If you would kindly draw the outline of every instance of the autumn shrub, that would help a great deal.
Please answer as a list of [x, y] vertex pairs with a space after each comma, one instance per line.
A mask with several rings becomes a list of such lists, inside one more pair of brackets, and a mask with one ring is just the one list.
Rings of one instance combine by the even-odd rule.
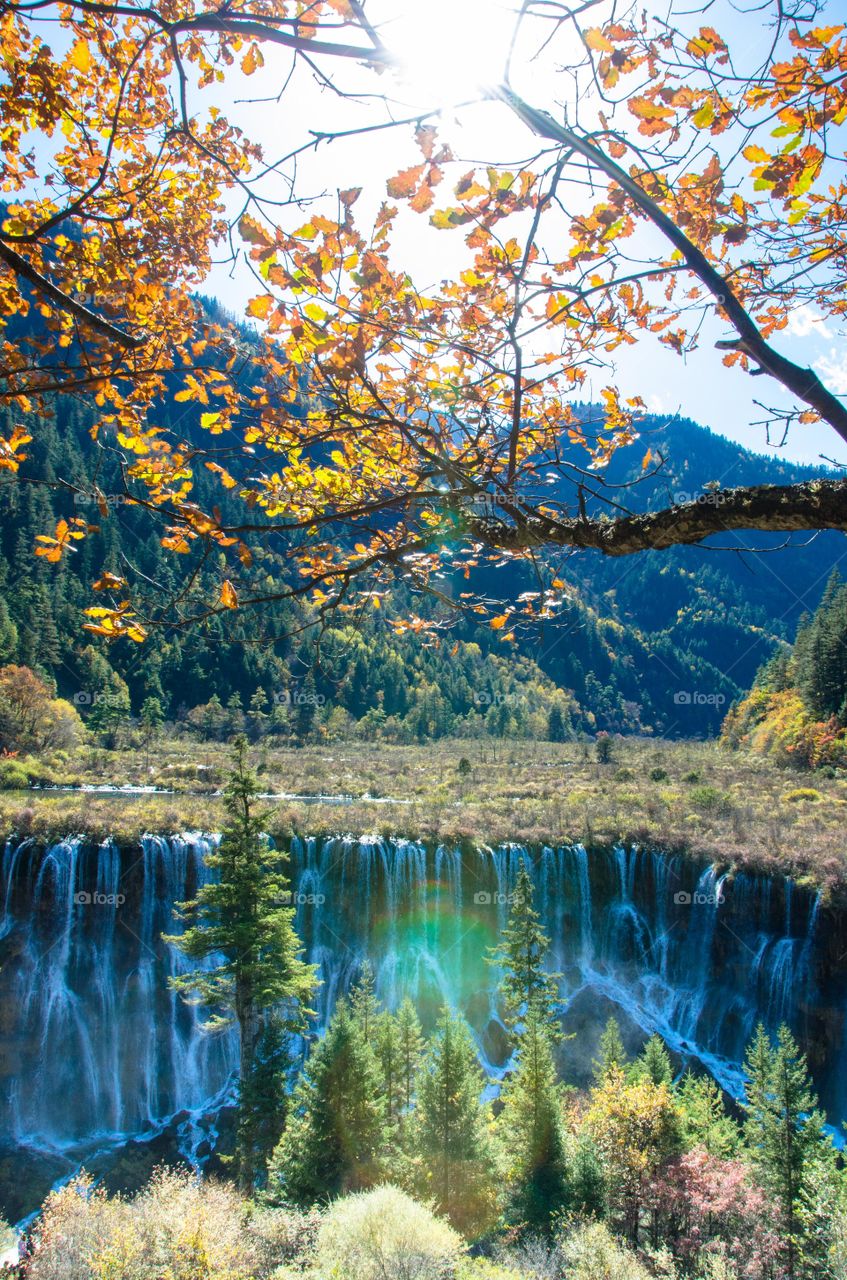
[[463, 1251], [463, 1242], [458, 1233], [429, 1209], [393, 1186], [379, 1187], [335, 1201], [325, 1215], [319, 1231], [313, 1274], [317, 1280], [346, 1280], [350, 1276], [360, 1280], [437, 1280], [454, 1268]]
[[29, 786], [29, 776], [19, 763], [13, 760], [0, 761], [0, 789], [11, 790], [23, 790]]
[[570, 1280], [650, 1280], [650, 1273], [631, 1250], [614, 1237], [605, 1224], [598, 1222], [589, 1222], [579, 1226], [558, 1243], [563, 1275]]
[[655, 1213], [675, 1257], [687, 1274], [703, 1275], [726, 1268], [744, 1280], [761, 1280], [773, 1274], [782, 1244], [772, 1224], [776, 1221], [776, 1214], [763, 1192], [752, 1184], [748, 1167], [742, 1160], [717, 1158], [698, 1146], [669, 1163], [659, 1174], [654, 1190]]
[[84, 1173], [48, 1197], [35, 1234], [33, 1255], [26, 1280], [163, 1280], [266, 1280], [282, 1258], [275, 1258], [259, 1233], [249, 1231], [250, 1206], [232, 1188], [215, 1182], [201, 1183], [187, 1171], [157, 1170], [144, 1190], [135, 1199], [111, 1198]]
[[805, 801], [812, 802], [820, 802], [823, 798], [820, 792], [813, 788], [802, 787], [794, 789], [786, 793], [782, 797], [783, 802], [794, 803]]

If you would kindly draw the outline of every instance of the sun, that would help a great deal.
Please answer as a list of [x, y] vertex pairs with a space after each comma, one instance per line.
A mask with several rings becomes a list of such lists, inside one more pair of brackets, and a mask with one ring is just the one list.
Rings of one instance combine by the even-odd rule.
[[475, 97], [484, 86], [498, 84], [502, 80], [515, 19], [514, 7], [500, 0], [398, 0], [390, 9], [380, 30], [385, 43], [397, 59], [397, 74], [407, 95], [431, 107], [449, 107]]

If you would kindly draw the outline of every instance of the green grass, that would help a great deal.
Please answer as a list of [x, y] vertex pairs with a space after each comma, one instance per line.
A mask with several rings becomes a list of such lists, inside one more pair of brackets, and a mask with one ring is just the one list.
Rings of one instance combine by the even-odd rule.
[[[847, 863], [843, 835], [847, 811], [847, 779], [814, 777], [816, 798], [790, 789], [790, 775], [761, 758], [728, 751], [715, 743], [615, 739], [612, 762], [598, 765], [588, 745], [484, 739], [439, 742], [424, 746], [339, 742], [296, 749], [255, 746], [254, 757], [266, 790], [301, 795], [350, 794], [354, 802], [344, 806], [283, 800], [274, 802], [268, 824], [274, 834], [376, 833], [445, 841], [546, 843], [623, 841], [647, 843], [736, 866], [784, 873], [847, 892]], [[175, 794], [134, 798], [11, 790], [0, 791], [0, 825], [6, 833], [30, 833], [48, 839], [74, 833], [132, 841], [145, 831], [214, 830], [221, 824], [222, 805], [214, 793], [222, 784], [229, 763], [227, 746], [164, 737], [151, 751], [149, 767], [141, 750], [107, 752], [88, 748], [48, 761], [15, 762], [41, 778], [76, 783], [147, 783], [170, 788]], [[470, 772], [458, 768], [463, 757], [470, 762]], [[366, 796], [385, 798], [385, 804], [366, 800]]]

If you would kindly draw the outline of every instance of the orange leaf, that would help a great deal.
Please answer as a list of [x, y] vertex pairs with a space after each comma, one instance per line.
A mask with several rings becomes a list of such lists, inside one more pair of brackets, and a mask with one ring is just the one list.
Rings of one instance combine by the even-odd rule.
[[402, 171], [387, 181], [387, 193], [394, 199], [408, 198], [414, 193], [425, 169], [425, 164], [420, 164]]
[[489, 625], [492, 629], [499, 630], [503, 628], [507, 623], [509, 619], [509, 614], [504, 614], [490, 619]]
[[247, 313], [251, 316], [262, 320], [266, 319], [274, 303], [273, 295], [268, 294], [264, 294], [250, 300], [247, 309]]
[[220, 599], [222, 604], [229, 609], [238, 609], [238, 601], [236, 593], [230, 581], [226, 580], [221, 584]]

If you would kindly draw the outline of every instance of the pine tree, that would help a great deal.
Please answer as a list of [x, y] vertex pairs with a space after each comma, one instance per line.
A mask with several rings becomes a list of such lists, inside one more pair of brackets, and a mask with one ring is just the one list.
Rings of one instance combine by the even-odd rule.
[[488, 958], [489, 963], [501, 968], [504, 975], [500, 984], [506, 1025], [514, 1032], [524, 1023], [532, 1006], [537, 1008], [542, 1019], [554, 1033], [560, 1034], [558, 987], [559, 974], [544, 970], [544, 961], [549, 949], [549, 939], [541, 924], [539, 914], [534, 908], [534, 885], [525, 863], [521, 863], [516, 879], [508, 922], [497, 947]]
[[439, 1018], [422, 1063], [417, 1080], [414, 1146], [422, 1171], [421, 1194], [433, 1198], [439, 1211], [446, 1214], [460, 1231], [480, 1230], [489, 1220], [493, 1209], [495, 1189], [494, 1150], [488, 1133], [489, 1109], [481, 1100], [484, 1080], [471, 1034], [465, 1019], [445, 1008]]
[[[254, 1088], [253, 1073], [265, 1064], [256, 1057], [272, 1016], [286, 1038], [304, 1028], [316, 983], [314, 967], [302, 961], [302, 947], [294, 927], [294, 910], [279, 904], [289, 886], [282, 869], [285, 855], [271, 848], [262, 833], [266, 817], [254, 809], [258, 780], [248, 766], [246, 740], [240, 737], [234, 747], [234, 767], [226, 787], [224, 802], [228, 818], [218, 850], [207, 857], [207, 866], [219, 878], [200, 887], [194, 900], [179, 905], [179, 915], [189, 923], [183, 934], [164, 938], [193, 960], [223, 957], [210, 968], [198, 968], [170, 979], [175, 990], [208, 1008], [207, 1030], [217, 1032], [237, 1026], [240, 1050], [240, 1095], [245, 1096]], [[250, 1189], [262, 1173], [254, 1144], [238, 1147], [236, 1158], [238, 1180], [243, 1187]]]
[[414, 1004], [407, 996], [401, 1004], [396, 1015], [396, 1021], [399, 1044], [401, 1075], [402, 1104], [406, 1111], [411, 1108], [414, 1092], [416, 1078], [424, 1050], [424, 1039], [419, 1019]]
[[805, 1058], [785, 1024], [779, 1028], [776, 1045], [772, 1045], [760, 1023], [745, 1063], [748, 1078], [746, 1108], [748, 1116], [745, 1131], [749, 1152], [764, 1189], [772, 1195], [781, 1212], [787, 1274], [793, 1277], [797, 1272], [798, 1253], [802, 1246], [800, 1210], [811, 1173], [820, 1157], [823, 1140], [823, 1116], [819, 1113]]
[[713, 1079], [706, 1075], [696, 1076], [688, 1070], [678, 1086], [678, 1095], [682, 1107], [684, 1136], [687, 1147], [701, 1146], [711, 1155], [721, 1159], [731, 1158], [736, 1155], [741, 1140], [737, 1124], [726, 1112], [721, 1089]]
[[339, 1001], [324, 1038], [315, 1045], [294, 1094], [288, 1124], [273, 1155], [269, 1169], [268, 1194], [272, 1200], [310, 1204], [362, 1189], [379, 1181], [387, 1132], [378, 1062], [346, 1000]]
[[373, 1028], [373, 1041], [381, 1075], [382, 1094], [386, 1120], [397, 1131], [406, 1103], [402, 1044], [397, 1018], [386, 1010], [376, 1016]]
[[563, 1091], [557, 1080], [550, 1033], [536, 1005], [531, 1005], [518, 1049], [516, 1070], [507, 1077], [501, 1093], [502, 1109], [497, 1119], [496, 1128], [507, 1164], [507, 1218], [517, 1226], [549, 1235], [556, 1216], [568, 1205], [570, 1196], [563, 1115]]
[[606, 1212], [606, 1185], [603, 1167], [597, 1148], [590, 1134], [583, 1129], [571, 1141], [569, 1159], [571, 1212], [584, 1218], [603, 1218]]
[[655, 1034], [649, 1038], [637, 1060], [633, 1065], [631, 1073], [635, 1079], [643, 1075], [654, 1084], [658, 1085], [663, 1083], [670, 1086], [673, 1079], [672, 1064], [664, 1043], [660, 1036]]
[[288, 1103], [287, 1086], [292, 1063], [288, 1034], [281, 1019], [270, 1013], [265, 1020], [255, 1046], [251, 1071], [240, 1081], [236, 1144], [240, 1163], [246, 1171], [241, 1179], [249, 1186], [263, 1181], [271, 1155], [279, 1140], [284, 1127]]
[[369, 959], [365, 959], [361, 966], [358, 976], [350, 988], [349, 1001], [352, 1014], [356, 1020], [367, 1042], [371, 1043], [377, 1017], [379, 1013], [379, 1006], [375, 993], [375, 977], [373, 967]]
[[620, 1032], [619, 1024], [614, 1016], [610, 1016], [599, 1039], [598, 1050], [598, 1057], [592, 1061], [594, 1079], [598, 1084], [602, 1083], [612, 1068], [618, 1068], [623, 1069], [627, 1063], [627, 1058]]

